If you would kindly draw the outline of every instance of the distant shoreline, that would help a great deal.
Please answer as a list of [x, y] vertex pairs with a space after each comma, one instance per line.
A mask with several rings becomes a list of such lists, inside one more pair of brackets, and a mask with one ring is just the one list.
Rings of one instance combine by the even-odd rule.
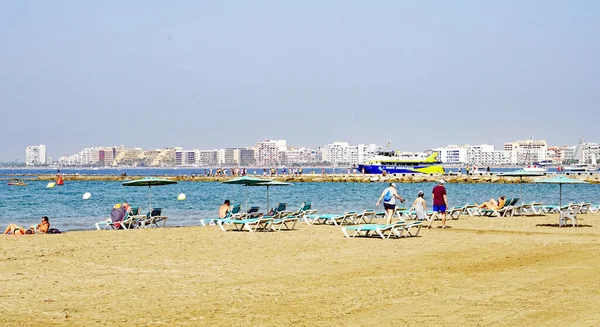
[[[263, 176], [258, 174], [247, 174], [251, 176], [289, 182], [349, 182], [360, 183], [383, 182], [413, 183], [436, 182], [442, 179], [449, 183], [498, 183], [502, 184], [529, 183], [544, 177], [540, 176], [512, 177], [499, 175], [496, 173], [483, 172], [469, 175], [455, 173], [442, 175], [436, 174], [431, 175], [421, 174], [372, 175], [350, 174], [316, 174]], [[72, 181], [123, 181], [137, 179], [152, 176], [176, 180], [183, 182], [222, 182], [236, 177], [228, 176], [196, 176], [178, 175], [174, 176], [156, 175], [128, 175], [124, 176], [114, 175], [102, 175], [68, 174], [60, 173], [65, 182]], [[27, 181], [56, 181], [56, 174], [0, 174], [0, 180], [9, 180], [18, 177]], [[600, 173], [581, 172], [583, 173], [566, 173], [570, 177], [586, 181], [590, 183], [600, 183]], [[547, 173], [546, 176], [552, 176], [557, 173]]]

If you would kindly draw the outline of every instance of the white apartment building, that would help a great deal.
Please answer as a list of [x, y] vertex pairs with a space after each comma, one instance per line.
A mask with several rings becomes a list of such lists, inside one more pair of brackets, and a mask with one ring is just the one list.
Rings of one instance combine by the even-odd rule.
[[468, 146], [449, 145], [449, 146], [443, 148], [439, 148], [433, 149], [434, 152], [438, 152], [438, 160], [445, 164], [449, 164], [458, 165], [463, 164], [467, 162], [467, 154]]
[[600, 144], [596, 143], [584, 143], [583, 146], [583, 155], [584, 163], [593, 163], [593, 161], [596, 161], [596, 163], [600, 161]]
[[30, 166], [31, 165], [35, 165], [46, 164], [47, 160], [46, 150], [46, 146], [42, 144], [39, 145], [26, 147], [26, 154], [25, 159], [26, 165]]
[[288, 151], [286, 153], [287, 163], [291, 165], [298, 164], [304, 164], [315, 163], [320, 162], [318, 152], [309, 148], [303, 147], [298, 148], [288, 148]]
[[521, 165], [528, 164], [546, 159], [547, 151], [548, 148], [545, 140], [535, 140], [530, 139], [526, 140], [521, 140], [513, 142], [504, 143], [504, 149], [508, 154], [508, 164]]
[[508, 164], [508, 156], [505, 151], [497, 151], [493, 145], [485, 144], [479, 145], [464, 145], [460, 146], [456, 145], [450, 145], [446, 147], [433, 149], [433, 151], [438, 152], [438, 160], [445, 164], [458, 165], [462, 165], [462, 164], [479, 166], [483, 167], [490, 166], [499, 166]]
[[180, 166], [188, 166], [190, 167], [197, 166], [197, 155], [199, 151], [198, 149], [193, 149], [195, 150], [176, 150], [175, 153], [175, 165]]
[[200, 150], [197, 155], [197, 164], [202, 167], [213, 167], [217, 166], [217, 162], [218, 162], [217, 158], [218, 150]]
[[216, 149], [217, 161], [217, 165], [224, 165], [225, 163], [225, 149], [218, 149], [217, 151]]
[[497, 151], [493, 145], [483, 144], [479, 145], [470, 145], [467, 149], [467, 159], [466, 163], [470, 165], [479, 166], [481, 167], [507, 165], [509, 161], [509, 157], [505, 151]]
[[328, 144], [320, 148], [321, 156], [323, 162], [327, 162], [333, 164], [352, 164], [363, 163], [376, 155], [383, 148], [374, 144], [364, 145], [366, 144], [360, 144], [355, 146], [351, 145], [347, 142], [333, 142], [332, 144]]
[[255, 155], [256, 164], [259, 166], [279, 166], [281, 162], [285, 162], [285, 153], [287, 150], [287, 145], [285, 140], [264, 140], [266, 141], [256, 143], [254, 151]]

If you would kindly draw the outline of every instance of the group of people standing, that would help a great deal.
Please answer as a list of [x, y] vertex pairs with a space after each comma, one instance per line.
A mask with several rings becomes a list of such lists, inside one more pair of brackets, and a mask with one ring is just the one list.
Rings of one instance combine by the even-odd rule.
[[[445, 182], [442, 178], [433, 189], [432, 192], [433, 203], [432, 203], [434, 215], [430, 217], [427, 216], [427, 205], [424, 199], [425, 192], [419, 191], [416, 198], [409, 211], [415, 210], [418, 220], [425, 220], [429, 221], [428, 228], [431, 228], [436, 213], [440, 215], [442, 220], [442, 224], [439, 228], [449, 228], [446, 224], [446, 211], [448, 207], [447, 191], [444, 186]], [[406, 201], [398, 194], [396, 184], [391, 182], [390, 185], [383, 191], [376, 204], [378, 207], [382, 200], [386, 214], [386, 224], [391, 224], [392, 219], [395, 212], [396, 202], [397, 198], [402, 204]]]

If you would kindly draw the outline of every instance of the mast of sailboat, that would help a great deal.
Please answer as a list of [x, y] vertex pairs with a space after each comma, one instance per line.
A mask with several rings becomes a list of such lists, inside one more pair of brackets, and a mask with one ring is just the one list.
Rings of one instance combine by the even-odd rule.
[[584, 136], [582, 135], [580, 139], [580, 141], [576, 149], [575, 155], [575, 159], [579, 160], [578, 161], [578, 163], [582, 164], [584, 163], [583, 148]]

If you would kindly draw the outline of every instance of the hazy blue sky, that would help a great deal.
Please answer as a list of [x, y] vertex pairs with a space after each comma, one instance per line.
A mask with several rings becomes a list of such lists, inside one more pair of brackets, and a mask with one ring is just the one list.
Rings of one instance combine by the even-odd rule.
[[52, 157], [77, 152], [86, 146], [120, 145], [150, 148], [173, 146], [205, 149], [232, 146], [249, 146], [263, 139], [287, 139], [289, 144], [315, 147], [336, 141], [384, 144], [390, 134], [394, 149], [413, 151], [451, 144], [488, 143], [497, 145], [532, 135], [555, 144], [576, 144], [583, 133], [587, 140], [600, 142], [598, 114], [600, 95], [600, 1], [259, 1], [0, 1], [0, 105], [2, 118], [0, 160], [24, 159], [24, 146], [43, 143]]

